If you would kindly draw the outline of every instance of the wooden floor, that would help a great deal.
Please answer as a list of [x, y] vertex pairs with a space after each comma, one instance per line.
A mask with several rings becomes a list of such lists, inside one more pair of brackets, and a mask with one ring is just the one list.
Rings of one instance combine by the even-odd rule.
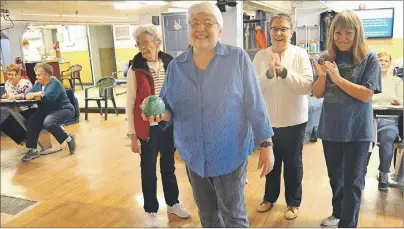
[[[26, 149], [16, 145], [6, 137], [1, 137], [1, 194], [39, 201], [36, 205], [14, 216], [2, 215], [2, 227], [144, 227], [144, 216], [140, 177], [140, 165], [139, 156], [130, 152], [128, 145], [129, 141], [126, 137], [125, 115], [110, 115], [106, 122], [99, 114], [90, 114], [89, 121], [85, 121], [66, 127], [67, 131], [76, 134], [78, 147], [75, 155], [71, 156], [65, 151], [41, 157], [27, 163], [20, 162]], [[284, 220], [283, 215], [286, 208], [283, 187], [278, 203], [269, 213], [257, 213], [255, 209], [262, 200], [265, 180], [259, 178], [260, 171], [257, 170], [258, 155], [254, 154], [249, 158], [248, 173], [249, 182], [245, 188], [249, 222], [251, 227], [319, 227], [321, 220], [331, 214], [331, 194], [321, 144], [321, 142], [309, 143], [304, 146], [303, 159], [304, 164], [303, 197], [299, 218], [291, 221]], [[378, 156], [376, 152], [372, 157], [363, 194], [358, 227], [403, 227], [403, 198], [398, 189], [391, 189], [387, 192], [378, 192], [376, 177], [378, 162]], [[167, 214], [161, 184], [158, 182], [158, 197], [160, 204], [158, 218], [160, 227], [201, 227], [196, 206], [193, 200], [192, 191], [186, 175], [183, 161], [177, 155], [176, 160], [176, 172], [180, 190], [180, 201], [192, 214], [191, 218], [184, 220]]]

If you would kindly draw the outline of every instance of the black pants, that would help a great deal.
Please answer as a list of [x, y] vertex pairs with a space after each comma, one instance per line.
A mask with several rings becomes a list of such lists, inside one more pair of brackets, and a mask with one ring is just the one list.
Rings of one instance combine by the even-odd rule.
[[[26, 139], [26, 131], [17, 121], [11, 114], [1, 123], [0, 128], [1, 132], [2, 131], [14, 141], [15, 143], [20, 144]], [[27, 119], [34, 113], [35, 113], [36, 109], [32, 108], [20, 112], [21, 115], [26, 119]]]
[[72, 105], [71, 108], [58, 110], [49, 112], [42, 108], [38, 108], [36, 112], [28, 119], [27, 124], [27, 143], [26, 148], [36, 148], [37, 146], [39, 136], [42, 129], [46, 129], [50, 133], [51, 133], [60, 144], [64, 142], [68, 138], [68, 134], [65, 131], [61, 126], [64, 121], [71, 120], [74, 116], [74, 108]]
[[305, 130], [307, 122], [299, 125], [281, 128], [273, 128], [274, 132], [273, 141], [274, 146], [273, 151], [274, 151], [275, 163], [272, 171], [266, 176], [266, 180], [264, 200], [272, 203], [276, 202], [280, 193], [281, 177], [282, 161], [284, 164], [284, 172], [285, 194], [286, 203], [289, 206], [299, 207], [301, 202], [302, 192], [303, 165], [302, 160], [302, 152]]
[[178, 201], [179, 191], [177, 181], [175, 174], [175, 165], [174, 156], [175, 150], [173, 140], [173, 128], [171, 127], [164, 132], [159, 126], [151, 126], [150, 128], [149, 141], [140, 140], [141, 144], [141, 169], [142, 189], [144, 200], [144, 208], [145, 212], [157, 212], [159, 208], [159, 204], [157, 198], [157, 180], [156, 171], [157, 155], [160, 151], [160, 171], [162, 179], [163, 188], [165, 200], [167, 205], [172, 206], [180, 201]]
[[336, 218], [341, 219], [338, 226], [343, 228], [350, 227], [357, 227], [362, 192], [361, 189], [363, 182], [366, 163], [370, 142], [347, 142], [347, 143], [327, 141], [322, 140], [323, 146], [330, 183], [333, 195], [332, 201], [333, 211], [332, 215]]

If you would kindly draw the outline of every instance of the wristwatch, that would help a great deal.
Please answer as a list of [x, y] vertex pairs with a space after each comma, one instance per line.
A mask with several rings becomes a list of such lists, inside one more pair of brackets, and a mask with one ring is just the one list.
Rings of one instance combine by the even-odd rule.
[[260, 147], [266, 147], [273, 146], [273, 142], [271, 141], [264, 141], [260, 143]]

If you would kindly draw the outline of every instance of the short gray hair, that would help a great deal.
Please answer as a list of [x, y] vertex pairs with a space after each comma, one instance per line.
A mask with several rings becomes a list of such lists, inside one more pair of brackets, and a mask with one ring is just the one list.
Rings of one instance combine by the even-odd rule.
[[291, 17], [289, 15], [282, 13], [278, 13], [280, 14], [276, 14], [271, 17], [269, 25], [271, 28], [272, 26], [273, 21], [277, 19], [281, 19], [285, 20], [289, 23], [291, 28], [289, 29], [293, 29], [293, 23]]
[[140, 25], [142, 26], [138, 26], [134, 31], [132, 35], [133, 35], [134, 39], [135, 39], [139, 36], [144, 33], [146, 33], [153, 37], [153, 40], [162, 43], [162, 37], [161, 33], [158, 28], [157, 26], [153, 25]]
[[50, 76], [54, 75], [53, 74], [53, 70], [52, 66], [46, 63], [39, 63], [35, 65], [34, 70], [35, 72], [40, 71], [41, 71], [49, 75]]
[[221, 13], [218, 7], [212, 3], [210, 2], [202, 2], [204, 3], [193, 4], [193, 5], [189, 7], [187, 17], [188, 22], [190, 21], [194, 14], [201, 13], [205, 13], [213, 15], [215, 19], [220, 26], [220, 28], [223, 28], [223, 18]]

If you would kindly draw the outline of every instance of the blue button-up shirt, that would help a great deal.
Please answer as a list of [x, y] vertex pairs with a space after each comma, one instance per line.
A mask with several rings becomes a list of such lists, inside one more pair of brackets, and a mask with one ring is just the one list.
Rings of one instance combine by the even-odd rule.
[[273, 132], [253, 65], [248, 55], [244, 50], [218, 42], [215, 49], [215, 54], [210, 62], [201, 82], [197, 80], [192, 47], [171, 62], [166, 72], [166, 78], [160, 95], [172, 115], [170, 121], [174, 126], [174, 141], [179, 153], [189, 168], [202, 177], [208, 177], [224, 175], [233, 172], [246, 160], [248, 155], [253, 151], [254, 140], [261, 141], [273, 136]]

